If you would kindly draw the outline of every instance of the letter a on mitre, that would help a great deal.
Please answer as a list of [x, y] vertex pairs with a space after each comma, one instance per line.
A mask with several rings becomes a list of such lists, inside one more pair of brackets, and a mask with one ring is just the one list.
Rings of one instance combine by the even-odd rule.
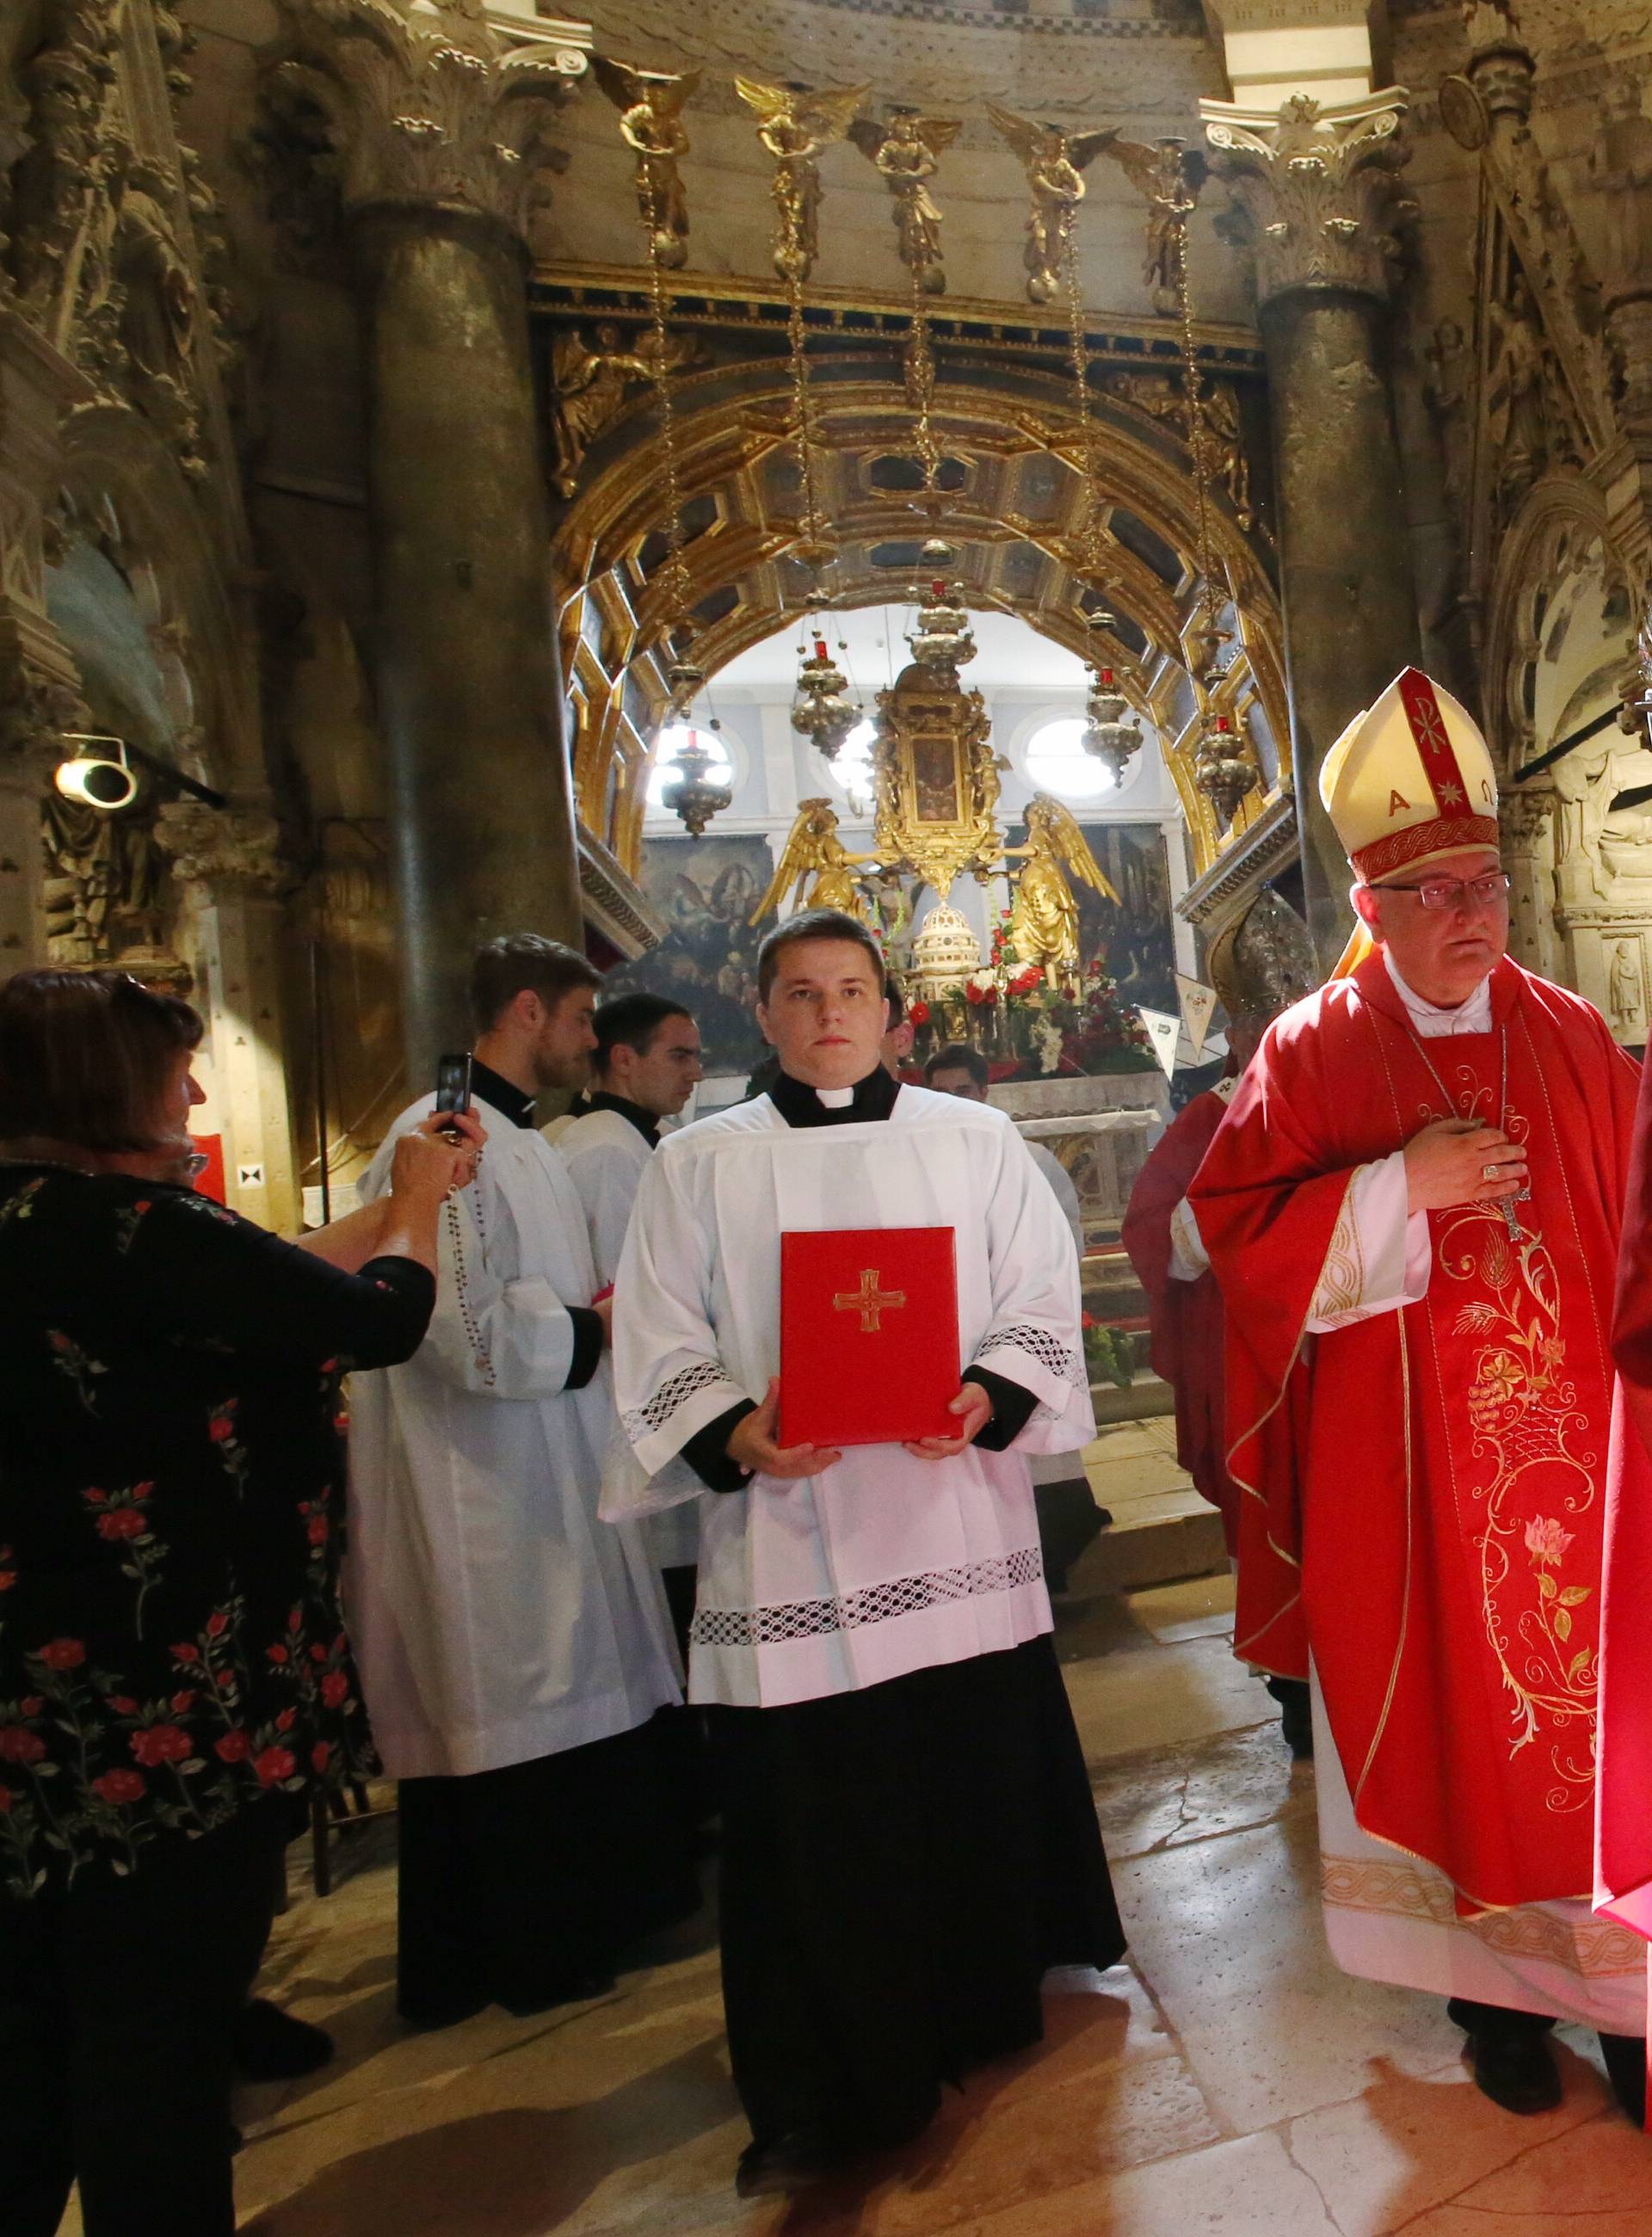
[[1325, 757], [1319, 778], [1321, 797], [1356, 873], [1367, 882], [1463, 849], [1498, 846], [1497, 777], [1490, 752], [1477, 723], [1457, 700], [1418, 670], [1407, 669], [1345, 729]]

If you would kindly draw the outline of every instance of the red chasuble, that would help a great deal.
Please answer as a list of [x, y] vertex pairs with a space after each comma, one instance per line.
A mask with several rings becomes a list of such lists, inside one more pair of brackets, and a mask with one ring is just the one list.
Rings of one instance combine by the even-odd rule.
[[1192, 1283], [1171, 1275], [1171, 1216], [1187, 1191], [1228, 1106], [1226, 1098], [1207, 1091], [1192, 1099], [1149, 1155], [1132, 1190], [1121, 1231], [1122, 1244], [1148, 1297], [1152, 1368], [1174, 1391], [1178, 1460], [1204, 1498], [1221, 1513], [1229, 1555], [1236, 1554], [1236, 1492], [1223, 1462], [1223, 1335], [1220, 1291], [1209, 1272]]
[[[1275, 1022], [1199, 1171], [1191, 1194], [1226, 1306], [1228, 1463], [1242, 1495], [1237, 1652], [1275, 1672], [1302, 1677], [1310, 1646], [1358, 1823], [1368, 1833], [1429, 1861], [1453, 1882], [1461, 1912], [1583, 1896], [1590, 1889], [1603, 1501], [1612, 1374], [1607, 1333], [1636, 1077], [1592, 1006], [1503, 960], [1492, 976], [1490, 1033], [1421, 1042], [1378, 954]], [[1344, 1206], [1356, 1168], [1393, 1151], [1431, 1120], [1455, 1115], [1502, 1123], [1528, 1149], [1531, 1192], [1512, 1240], [1499, 1210], [1482, 1205], [1430, 1213], [1433, 1267], [1423, 1301], [1315, 1337], [1305, 1328], [1321, 1277], [1352, 1304], [1360, 1287], [1357, 1234]]]
[[1615, 1421], [1607, 1504], [1596, 1903], [1652, 1940], [1652, 1066], [1642, 1072], [1626, 1198], [1612, 1347], [1621, 1379]]

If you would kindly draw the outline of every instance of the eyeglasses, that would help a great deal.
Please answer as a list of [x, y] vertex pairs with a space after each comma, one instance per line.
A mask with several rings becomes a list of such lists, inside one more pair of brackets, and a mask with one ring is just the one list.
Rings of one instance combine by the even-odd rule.
[[1512, 884], [1509, 874], [1499, 871], [1469, 880], [1432, 880], [1413, 884], [1386, 881], [1370, 888], [1379, 894], [1403, 892], [1415, 894], [1424, 909], [1442, 911], [1463, 906], [1490, 906], [1505, 898]]

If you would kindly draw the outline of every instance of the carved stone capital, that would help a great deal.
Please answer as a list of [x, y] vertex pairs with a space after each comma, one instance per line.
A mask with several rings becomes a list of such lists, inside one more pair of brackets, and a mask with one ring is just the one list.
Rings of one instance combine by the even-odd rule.
[[[267, 68], [266, 129], [293, 136], [300, 111], [308, 112], [310, 133], [332, 158], [346, 211], [386, 202], [411, 202], [460, 208], [497, 219], [522, 236], [548, 169], [563, 160], [546, 138], [549, 123], [587, 63], [579, 44], [513, 43], [464, 0], [279, 0], [290, 39], [285, 53]], [[586, 27], [562, 25], [560, 30], [578, 36]]]
[[1511, 10], [1501, 0], [1471, 0], [1465, 15], [1470, 54], [1464, 73], [1490, 122], [1504, 117], [1523, 128], [1530, 115], [1536, 64], [1533, 55], [1522, 36]]
[[1536, 852], [1557, 803], [1557, 795], [1552, 788], [1517, 784], [1503, 794], [1499, 802], [1499, 823], [1506, 845], [1510, 851], [1529, 854]]
[[1217, 173], [1227, 184], [1232, 203], [1218, 230], [1253, 258], [1259, 307], [1293, 289], [1345, 288], [1386, 301], [1401, 250], [1398, 229], [1413, 209], [1400, 191], [1398, 174], [1409, 155], [1398, 136], [1408, 96], [1397, 88], [1355, 102], [1323, 107], [1305, 94], [1292, 96], [1276, 115], [1206, 99], [1199, 107]]
[[157, 843], [171, 860], [174, 877], [185, 887], [198, 888], [197, 897], [216, 901], [234, 894], [263, 900], [279, 898], [296, 883], [295, 874], [282, 853], [280, 827], [275, 817], [265, 808], [250, 807], [221, 809], [188, 800], [167, 802], [160, 809], [156, 832]]

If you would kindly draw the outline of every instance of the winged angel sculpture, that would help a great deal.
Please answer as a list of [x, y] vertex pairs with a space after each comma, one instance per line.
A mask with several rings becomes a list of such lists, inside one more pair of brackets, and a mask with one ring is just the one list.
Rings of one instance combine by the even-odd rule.
[[1107, 135], [1103, 151], [1120, 166], [1148, 205], [1146, 261], [1142, 274], [1155, 311], [1168, 317], [1180, 311], [1184, 260], [1183, 222], [1194, 208], [1209, 173], [1208, 161], [1200, 151], [1187, 149], [1180, 139], [1167, 135], [1148, 145]]
[[590, 67], [602, 91], [618, 111], [621, 135], [637, 156], [636, 184], [639, 207], [651, 234], [655, 259], [664, 268], [679, 269], [686, 261], [689, 221], [685, 195], [678, 168], [679, 159], [689, 151], [690, 143], [680, 114], [701, 82], [699, 70], [674, 74], [647, 70], [606, 56], [592, 55]]
[[813, 881], [807, 896], [807, 906], [837, 909], [870, 923], [869, 907], [856, 883], [853, 866], [876, 861], [876, 855], [849, 852], [837, 835], [838, 819], [830, 803], [824, 796], [803, 801], [770, 884], [749, 920], [754, 926], [777, 907], [782, 900], [811, 877]]
[[886, 125], [859, 117], [849, 124], [849, 135], [876, 168], [891, 194], [901, 259], [928, 294], [940, 294], [946, 289], [941, 244], [942, 212], [928, 190], [941, 154], [955, 141], [961, 127], [958, 120], [928, 117], [902, 108], [893, 112]]
[[1021, 964], [1041, 966], [1049, 987], [1073, 983], [1080, 959], [1079, 909], [1066, 871], [1118, 906], [1120, 897], [1100, 868], [1070, 811], [1049, 795], [1038, 795], [1029, 802], [1026, 814], [1028, 839], [1024, 846], [1005, 848], [1005, 856], [1026, 858], [1017, 884], [1009, 932], [1010, 950]]
[[843, 141], [867, 96], [869, 87], [809, 91], [737, 75], [734, 84], [738, 96], [756, 113], [759, 140], [775, 161], [774, 194], [782, 224], [774, 257], [775, 267], [783, 280], [807, 280], [818, 251], [818, 214], [822, 194], [816, 159], [822, 148]]
[[1097, 155], [1110, 148], [1119, 136], [1117, 127], [1071, 135], [1054, 125], [1029, 121], [988, 102], [988, 118], [1022, 163], [1032, 197], [1024, 254], [1028, 299], [1043, 305], [1061, 294], [1074, 213], [1086, 191], [1082, 173]]

